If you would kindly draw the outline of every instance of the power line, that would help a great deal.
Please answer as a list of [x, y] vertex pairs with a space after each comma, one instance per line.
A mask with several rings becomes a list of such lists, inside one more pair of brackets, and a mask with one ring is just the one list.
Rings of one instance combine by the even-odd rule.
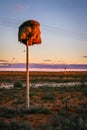
[[42, 27], [44, 32], [48, 33], [52, 35], [54, 34], [54, 36], [61, 36], [59, 35], [69, 37], [74, 39], [81, 40], [87, 40], [87, 34], [83, 33], [79, 33], [72, 31], [66, 30], [56, 27], [43, 25]]
[[46, 29], [53, 30], [63, 32], [71, 33], [80, 35], [84, 35], [87, 36], [87, 34], [78, 32], [79, 33], [72, 31], [66, 30], [61, 28], [52, 26], [43, 25], [41, 26], [48, 28]]
[[[57, 27], [45, 25], [41, 25], [41, 27], [43, 30], [45, 32], [53, 35], [54, 33], [56, 37], [56, 35], [62, 35], [69, 36], [73, 38], [76, 38], [83, 39], [87, 40], [87, 34], [78, 32], [79, 33], [76, 32], [67, 30]], [[23, 21], [21, 20], [16, 19], [12, 19], [8, 18], [0, 17], [0, 24], [1, 26], [5, 26], [9, 27], [18, 28]]]

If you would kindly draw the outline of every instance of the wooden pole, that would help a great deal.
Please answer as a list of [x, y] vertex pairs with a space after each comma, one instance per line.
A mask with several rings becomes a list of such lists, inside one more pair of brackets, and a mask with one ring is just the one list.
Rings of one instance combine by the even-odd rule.
[[26, 48], [26, 109], [29, 109], [30, 105], [29, 92], [30, 87], [29, 80], [29, 57], [28, 52], [29, 54], [29, 50], [28, 46], [29, 48], [28, 43], [27, 41]]

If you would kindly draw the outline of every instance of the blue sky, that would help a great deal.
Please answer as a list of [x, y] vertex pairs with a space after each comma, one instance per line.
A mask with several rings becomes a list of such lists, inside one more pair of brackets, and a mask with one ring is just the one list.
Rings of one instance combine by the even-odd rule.
[[41, 26], [41, 30], [42, 44], [40, 45], [35, 45], [30, 47], [29, 50], [29, 55], [30, 63], [35, 63], [60, 64], [64, 63], [65, 64], [87, 64], [87, 0], [0, 0], [0, 63], [5, 62], [9, 62], [16, 63], [14, 62], [21, 63], [25, 63], [26, 58], [25, 55], [25, 51], [26, 47], [18, 41], [18, 28], [23, 22], [27, 20], [34, 19], [40, 22]]

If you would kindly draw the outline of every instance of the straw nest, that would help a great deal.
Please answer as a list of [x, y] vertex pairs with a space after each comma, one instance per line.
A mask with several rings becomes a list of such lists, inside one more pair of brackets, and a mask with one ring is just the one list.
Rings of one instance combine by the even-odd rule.
[[41, 43], [41, 39], [40, 34], [41, 34], [40, 29], [40, 23], [34, 20], [27, 20], [29, 21], [25, 21], [21, 26], [20, 24], [18, 35], [18, 41], [19, 41], [24, 44], [27, 44], [28, 42], [28, 45], [39, 44]]

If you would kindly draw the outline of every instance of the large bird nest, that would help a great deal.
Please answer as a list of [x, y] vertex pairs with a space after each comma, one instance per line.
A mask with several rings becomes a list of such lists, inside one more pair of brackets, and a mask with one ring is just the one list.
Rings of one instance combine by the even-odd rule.
[[34, 20], [27, 20], [29, 21], [25, 21], [21, 26], [20, 24], [18, 35], [18, 41], [23, 42], [21, 43], [27, 44], [28, 42], [28, 45], [39, 44], [41, 43], [41, 39], [40, 34], [41, 34], [40, 29], [40, 23]]

